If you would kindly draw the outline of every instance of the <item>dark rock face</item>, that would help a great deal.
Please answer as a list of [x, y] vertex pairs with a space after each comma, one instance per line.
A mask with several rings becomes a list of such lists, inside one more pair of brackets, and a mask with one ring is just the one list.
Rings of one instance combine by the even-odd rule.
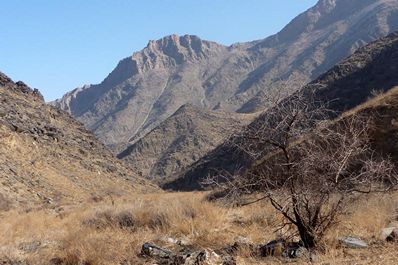
[[[388, 36], [370, 44], [360, 49], [351, 56], [341, 62], [312, 82], [303, 87], [301, 91], [312, 95], [315, 101], [328, 103], [328, 107], [336, 111], [336, 115], [353, 108], [365, 102], [373, 96], [374, 92], [385, 92], [398, 85], [398, 31], [392, 33]], [[185, 171], [174, 181], [164, 185], [166, 189], [188, 190], [200, 188], [200, 183], [205, 176], [217, 174], [221, 170], [232, 172], [249, 168], [253, 162], [247, 155], [223, 144], [220, 145], [202, 159], [198, 161]], [[261, 123], [262, 117], [266, 116], [268, 112], [265, 112], [252, 123]], [[289, 102], [289, 97], [284, 100]]]
[[88, 200], [93, 197], [107, 196], [109, 192], [113, 194], [125, 194], [144, 187], [145, 182], [139, 179], [129, 167], [113, 157], [112, 153], [78, 122], [65, 112], [45, 104], [39, 92], [28, 87], [22, 82], [13, 83], [6, 75], [0, 74], [0, 199], [4, 202], [0, 207], [6, 210], [16, 206], [29, 207], [44, 205], [52, 207], [64, 203], [76, 202]]

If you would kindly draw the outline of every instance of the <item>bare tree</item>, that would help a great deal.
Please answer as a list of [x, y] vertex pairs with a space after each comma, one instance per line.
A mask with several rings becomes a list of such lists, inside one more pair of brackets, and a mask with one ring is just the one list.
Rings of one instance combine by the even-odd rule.
[[332, 122], [326, 119], [331, 116], [331, 112], [317, 102], [301, 95], [297, 94], [287, 101], [281, 102], [264, 114], [257, 122], [250, 125], [241, 133], [232, 139], [230, 143], [252, 156], [255, 162], [251, 170], [236, 176], [226, 176], [224, 182], [220, 182], [220, 175], [217, 179], [217, 185], [227, 191], [228, 196], [235, 197], [247, 194], [261, 193], [262, 195], [251, 203], [267, 199], [277, 211], [285, 217], [286, 223], [295, 227], [305, 247], [310, 248], [315, 248], [328, 229], [333, 226], [349, 200], [363, 193], [378, 192], [385, 192], [394, 187], [397, 182], [393, 165], [389, 160], [376, 153], [371, 147], [370, 133], [373, 129], [371, 120], [354, 115], [341, 118]]

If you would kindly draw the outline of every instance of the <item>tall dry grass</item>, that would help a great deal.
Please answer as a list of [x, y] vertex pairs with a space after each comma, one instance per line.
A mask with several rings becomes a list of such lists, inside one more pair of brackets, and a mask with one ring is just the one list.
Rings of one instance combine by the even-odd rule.
[[[147, 260], [138, 257], [142, 244], [149, 241], [173, 249], [173, 245], [164, 238], [173, 238], [185, 241], [195, 249], [209, 248], [214, 249], [221, 248], [233, 243], [239, 236], [248, 238], [255, 243], [265, 243], [280, 236], [276, 230], [282, 218], [265, 202], [239, 208], [229, 208], [213, 203], [207, 202], [203, 193], [179, 193], [165, 194], [154, 194], [138, 195], [133, 198], [119, 199], [112, 204], [111, 200], [71, 207], [59, 212], [44, 210], [29, 212], [2, 212], [0, 219], [0, 261], [26, 261], [30, 264], [84, 264], [88, 265], [111, 264], [146, 264]], [[341, 219], [340, 224], [328, 234], [325, 240], [327, 247], [323, 252], [318, 254], [316, 264], [378, 264], [382, 261], [386, 264], [398, 264], [398, 261], [393, 254], [398, 249], [396, 245], [383, 243], [378, 241], [380, 230], [396, 217], [397, 195], [374, 195], [356, 202]], [[364, 250], [349, 250], [339, 247], [336, 239], [345, 235], [359, 236], [371, 243], [371, 248]], [[289, 261], [272, 257], [259, 260], [251, 257], [242, 251], [237, 264], [281, 264]], [[293, 262], [305, 264], [309, 262], [308, 258]]]

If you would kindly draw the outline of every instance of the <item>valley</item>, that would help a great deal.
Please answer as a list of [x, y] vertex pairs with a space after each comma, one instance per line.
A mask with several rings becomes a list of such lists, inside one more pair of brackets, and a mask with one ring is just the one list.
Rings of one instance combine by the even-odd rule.
[[297, 16], [276, 34], [262, 39], [225, 45], [188, 34], [173, 34], [148, 42], [146, 47], [121, 60], [103, 81], [77, 88], [50, 102], [45, 101], [40, 89], [33, 88], [0, 72], [0, 265], [181, 265], [328, 264], [398, 264], [398, 156], [398, 0], [319, 0], [315, 5]]

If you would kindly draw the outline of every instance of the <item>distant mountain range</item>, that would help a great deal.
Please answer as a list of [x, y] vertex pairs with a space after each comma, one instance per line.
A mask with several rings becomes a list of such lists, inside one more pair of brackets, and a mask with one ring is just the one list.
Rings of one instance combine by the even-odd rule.
[[110, 196], [115, 196], [153, 189], [157, 189], [148, 182], [140, 178], [123, 162], [115, 158], [109, 150], [78, 122], [65, 112], [46, 104], [38, 91], [31, 89], [22, 82], [15, 82], [0, 72], [0, 180], [0, 211], [18, 207], [22, 209], [28, 209], [34, 207], [44, 207], [55, 208], [60, 205], [106, 199]]
[[[73, 90], [51, 104], [69, 112], [124, 159], [128, 161], [137, 169], [142, 166], [141, 171], [143, 176], [162, 180], [174, 178], [203, 157], [214, 147], [229, 136], [225, 129], [226, 123], [219, 123], [218, 137], [204, 137], [203, 134], [195, 131], [196, 126], [184, 126], [176, 130], [176, 117], [185, 116], [192, 120], [192, 124], [205, 124], [209, 122], [200, 115], [191, 116], [180, 112], [192, 112], [192, 108], [180, 109], [186, 104], [215, 117], [227, 112], [240, 113], [259, 113], [267, 109], [271, 100], [288, 96], [296, 91], [305, 84], [313, 80], [359, 48], [398, 29], [398, 2], [394, 0], [320, 0], [315, 6], [298, 16], [280, 32], [265, 39], [246, 43], [237, 43], [228, 47], [190, 35], [180, 36], [172, 35], [156, 41], [150, 41], [145, 49], [122, 60], [102, 83], [95, 85], [89, 85]], [[201, 151], [193, 154], [190, 150], [195, 139], [200, 139], [196, 148]], [[159, 148], [150, 147], [146, 148], [141, 147], [163, 142], [165, 144]], [[210, 128], [215, 128], [219, 119], [213, 118]], [[177, 135], [181, 139], [186, 138], [185, 142], [175, 140]], [[192, 154], [185, 159], [187, 153]], [[174, 163], [181, 164], [170, 166]]]

